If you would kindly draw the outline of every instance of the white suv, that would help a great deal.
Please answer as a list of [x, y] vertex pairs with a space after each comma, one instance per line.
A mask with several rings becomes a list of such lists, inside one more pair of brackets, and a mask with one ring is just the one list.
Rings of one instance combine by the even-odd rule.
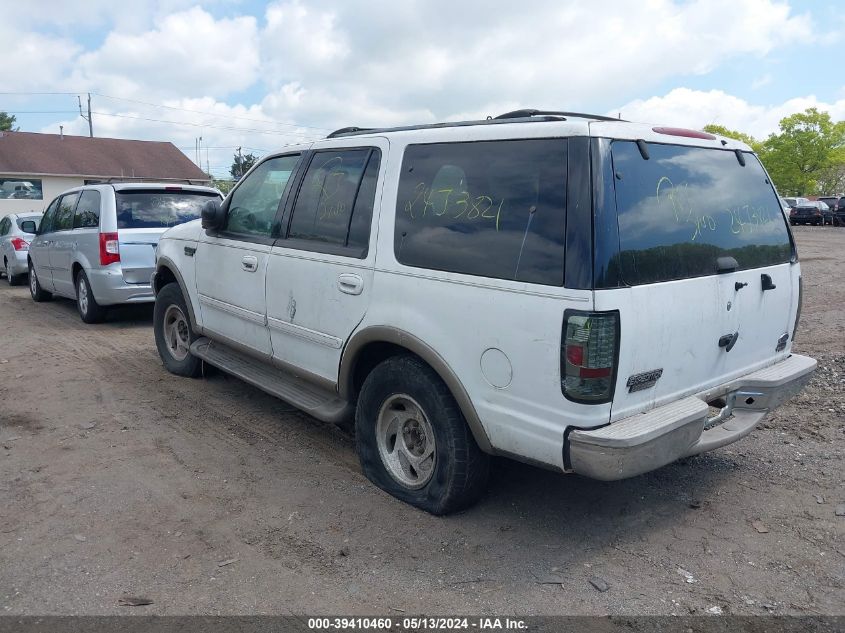
[[769, 411], [806, 385], [817, 362], [790, 352], [801, 304], [800, 270], [792, 237], [776, 193], [757, 157], [743, 143], [691, 130], [645, 126], [596, 116], [523, 110], [490, 120], [377, 130], [345, 128], [314, 144], [289, 148], [258, 163], [221, 204], [207, 203], [201, 219], [167, 231], [159, 243], [154, 277], [156, 342], [165, 366], [174, 374], [198, 376], [203, 360], [330, 422], [354, 421], [358, 454], [366, 476], [394, 496], [439, 515], [468, 506], [483, 493], [491, 455], [502, 455], [555, 469], [607, 480], [629, 477], [745, 437]]

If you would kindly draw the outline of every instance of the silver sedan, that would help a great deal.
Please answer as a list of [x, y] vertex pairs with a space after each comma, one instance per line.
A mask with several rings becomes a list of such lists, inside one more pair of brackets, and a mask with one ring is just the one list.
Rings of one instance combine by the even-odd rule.
[[28, 273], [27, 257], [31, 240], [35, 237], [42, 216], [42, 212], [24, 212], [9, 215], [0, 219], [0, 272], [4, 273], [10, 285], [17, 285], [23, 282]]

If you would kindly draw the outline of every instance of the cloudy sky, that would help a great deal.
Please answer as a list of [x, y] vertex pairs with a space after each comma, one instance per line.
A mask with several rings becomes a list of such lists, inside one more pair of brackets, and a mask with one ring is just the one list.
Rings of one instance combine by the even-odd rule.
[[365, 0], [326, 1], [174, 0], [119, 2], [112, 0], [0, 0], [0, 109], [15, 113], [22, 131], [87, 134], [87, 123], [78, 116], [77, 96], [92, 92], [94, 135], [172, 141], [193, 159], [197, 136], [203, 139], [202, 163], [218, 176], [227, 173], [237, 145], [260, 156], [284, 145], [314, 139], [344, 125], [377, 126], [483, 117], [522, 107], [620, 114], [626, 119], [700, 127], [712, 121], [762, 137], [773, 131], [781, 117], [813, 105], [845, 119], [845, 76], [841, 65], [845, 28], [842, 0], [558, 0], [521, 2], [433, 0]]

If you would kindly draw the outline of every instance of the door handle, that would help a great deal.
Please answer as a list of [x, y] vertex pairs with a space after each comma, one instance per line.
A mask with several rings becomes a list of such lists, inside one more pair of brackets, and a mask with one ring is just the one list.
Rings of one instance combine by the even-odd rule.
[[244, 256], [241, 262], [243, 270], [250, 272], [255, 272], [257, 269], [257, 258], [253, 256]]
[[364, 285], [363, 279], [359, 275], [346, 273], [338, 276], [337, 281], [338, 289], [342, 292], [352, 295], [361, 295]]

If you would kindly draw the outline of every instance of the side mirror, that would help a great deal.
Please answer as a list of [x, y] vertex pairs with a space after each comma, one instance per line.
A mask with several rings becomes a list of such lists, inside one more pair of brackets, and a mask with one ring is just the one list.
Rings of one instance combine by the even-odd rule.
[[216, 199], [210, 199], [203, 207], [201, 213], [201, 224], [204, 229], [209, 230], [218, 230], [222, 228], [225, 220], [225, 213], [220, 200]]
[[38, 229], [37, 225], [33, 220], [28, 220], [21, 223], [20, 227], [23, 232], [32, 234], [36, 234]]

